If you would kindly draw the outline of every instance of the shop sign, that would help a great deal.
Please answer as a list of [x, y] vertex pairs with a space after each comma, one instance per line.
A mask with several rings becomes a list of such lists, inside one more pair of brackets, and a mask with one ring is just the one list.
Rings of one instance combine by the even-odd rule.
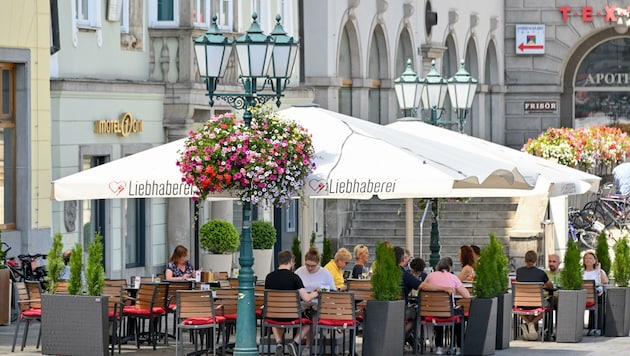
[[118, 120], [114, 119], [110, 120], [101, 120], [95, 121], [95, 133], [100, 134], [108, 134], [113, 133], [118, 134], [122, 136], [127, 136], [131, 133], [138, 133], [143, 131], [143, 120], [135, 119], [132, 117], [131, 113], [123, 113]]
[[524, 110], [527, 112], [534, 112], [538, 113], [545, 112], [555, 112], [557, 109], [557, 101], [524, 101]]
[[592, 6], [584, 6], [580, 8], [573, 8], [569, 6], [563, 6], [559, 7], [559, 11], [561, 12], [563, 21], [568, 22], [569, 17], [580, 17], [585, 22], [593, 22], [594, 17], [603, 17], [603, 21], [619, 25], [624, 25], [630, 28], [630, 6], [624, 7], [620, 7], [613, 5], [609, 6], [604, 6], [603, 9], [596, 9]]
[[531, 24], [527, 25], [523, 24], [524, 25], [516, 25], [516, 54], [545, 54], [545, 25], [539, 24]]

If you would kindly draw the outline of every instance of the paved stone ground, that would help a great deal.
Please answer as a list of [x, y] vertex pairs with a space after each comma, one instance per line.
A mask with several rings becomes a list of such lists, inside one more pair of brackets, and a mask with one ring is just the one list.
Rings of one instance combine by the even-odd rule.
[[[496, 351], [495, 355], [543, 355], [547, 356], [564, 355], [573, 355], [577, 356], [588, 355], [628, 355], [630, 348], [630, 337], [623, 337], [611, 338], [600, 336], [585, 336], [582, 342], [573, 344], [552, 342], [512, 341], [509, 349]], [[142, 346], [140, 350], [136, 349], [135, 345], [130, 344], [122, 346], [122, 353], [128, 355], [175, 355], [174, 341], [168, 346], [160, 345], [155, 352], [148, 346]], [[41, 349], [35, 349], [39, 325], [35, 323], [29, 332], [27, 344], [25, 350], [20, 352], [19, 339], [15, 354], [24, 356], [41, 355]], [[12, 342], [15, 329], [15, 324], [8, 326], [0, 326], [0, 355], [10, 355]], [[361, 337], [357, 337], [357, 354], [361, 355]], [[193, 350], [192, 347], [187, 346], [185, 350], [189, 352]], [[405, 355], [412, 355], [411, 350], [406, 350]], [[17, 338], [21, 339], [22, 327]]]

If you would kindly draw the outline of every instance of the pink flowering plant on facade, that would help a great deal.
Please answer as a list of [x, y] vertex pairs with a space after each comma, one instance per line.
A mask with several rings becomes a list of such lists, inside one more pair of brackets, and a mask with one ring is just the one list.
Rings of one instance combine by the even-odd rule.
[[204, 199], [211, 193], [227, 191], [238, 196], [240, 200], [254, 204], [265, 202], [277, 206], [283, 206], [303, 187], [305, 178], [315, 167], [312, 140], [307, 130], [292, 120], [279, 117], [269, 106], [257, 106], [250, 108], [253, 118], [250, 127], [230, 113], [210, 118], [199, 131], [191, 131], [177, 163], [183, 175], [182, 181], [197, 188], [197, 199]]
[[609, 167], [614, 166], [626, 160], [630, 154], [630, 139], [623, 131], [618, 128], [603, 126], [594, 126], [586, 128], [575, 129], [569, 128], [550, 128], [535, 139], [530, 138], [523, 148], [524, 151], [533, 155], [549, 159], [555, 159], [561, 164], [587, 171], [591, 171], [598, 167]]

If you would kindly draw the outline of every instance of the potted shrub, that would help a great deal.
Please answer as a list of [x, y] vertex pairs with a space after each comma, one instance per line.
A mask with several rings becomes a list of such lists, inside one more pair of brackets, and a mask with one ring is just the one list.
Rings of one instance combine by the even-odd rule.
[[628, 283], [630, 279], [630, 247], [627, 236], [625, 236], [614, 244], [614, 254], [615, 258], [612, 266], [612, 270], [615, 282], [618, 287], [616, 288], [609, 287], [606, 291], [606, 315], [604, 331], [606, 336], [628, 336], [630, 332], [630, 288], [628, 288]]
[[[502, 331], [504, 327], [508, 328], [506, 335], [508, 339], [507, 345], [509, 346], [509, 332], [511, 312], [511, 301], [506, 302], [503, 296], [507, 290], [507, 259], [503, 251], [503, 247], [494, 234], [490, 234], [490, 243], [482, 248], [475, 269], [475, 278], [473, 282], [474, 297], [471, 302], [469, 319], [467, 325], [464, 349], [466, 354], [477, 355], [486, 355], [493, 354], [498, 344], [497, 337], [504, 337]], [[509, 305], [507, 323], [504, 319], [504, 313], [499, 313], [497, 309], [497, 298], [500, 294], [502, 298], [502, 303]], [[502, 329], [498, 330], [498, 319], [500, 319]], [[505, 344], [501, 343], [501, 348], [506, 348]]]
[[583, 339], [584, 316], [586, 297], [586, 290], [582, 289], [583, 282], [580, 252], [578, 245], [573, 239], [568, 239], [567, 248], [564, 259], [564, 268], [561, 272], [560, 278], [563, 289], [559, 291], [558, 296], [557, 321], [556, 326], [556, 342], [579, 342]]
[[239, 244], [239, 235], [236, 229], [232, 223], [224, 220], [215, 219], [209, 221], [202, 225], [199, 232], [200, 238], [200, 247], [206, 251], [201, 257], [201, 264], [203, 269], [207, 271], [220, 272], [226, 272], [230, 273], [232, 265], [233, 253], [237, 251]]
[[365, 328], [363, 342], [363, 355], [403, 355], [404, 347], [404, 322], [405, 302], [401, 298], [402, 290], [401, 286], [402, 276], [401, 268], [396, 263], [393, 248], [379, 241], [376, 248], [376, 258], [377, 264], [372, 277], [372, 284], [375, 300], [368, 300], [365, 318]]
[[[70, 277], [68, 289], [69, 295], [57, 294], [42, 294], [42, 326], [41, 337], [43, 354], [68, 355], [108, 355], [109, 330], [108, 305], [109, 297], [101, 295], [105, 279], [102, 261], [103, 251], [102, 236], [97, 233], [88, 250], [87, 266], [85, 270], [85, 282], [87, 289], [87, 294], [82, 294], [83, 288], [83, 258], [82, 247], [80, 243], [75, 244], [70, 257]], [[52, 250], [59, 248], [53, 244]]]
[[296, 269], [300, 267], [301, 265], [302, 259], [303, 257], [301, 251], [300, 241], [299, 237], [296, 236], [293, 240], [291, 251], [295, 257], [295, 264], [294, 268]]
[[258, 280], [264, 280], [267, 274], [272, 270], [273, 254], [273, 248], [277, 238], [277, 232], [272, 223], [265, 221], [257, 220], [252, 222], [251, 227], [254, 262], [253, 266], [254, 274], [257, 276]]

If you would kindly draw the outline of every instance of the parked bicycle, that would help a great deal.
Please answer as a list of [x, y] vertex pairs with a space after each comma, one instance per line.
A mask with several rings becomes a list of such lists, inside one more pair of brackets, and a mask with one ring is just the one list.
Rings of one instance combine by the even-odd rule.
[[4, 254], [4, 261], [2, 261], [3, 265], [10, 270], [10, 277], [12, 281], [17, 282], [28, 280], [31, 281], [39, 281], [45, 289], [45, 278], [47, 274], [46, 268], [43, 262], [48, 256], [45, 254], [24, 254], [18, 255], [16, 261], [16, 257], [7, 257], [7, 252], [11, 250], [11, 248], [6, 242], [2, 242]]
[[586, 203], [582, 210], [588, 215], [592, 216], [593, 220], [599, 222], [604, 225], [604, 228], [615, 227], [621, 230], [628, 228], [628, 224], [630, 223], [630, 196], [618, 194], [610, 194], [614, 186], [610, 183], [603, 185], [598, 193], [597, 199]]
[[596, 224], [602, 224], [592, 220], [588, 211], [581, 210], [570, 206], [568, 214], [568, 237], [574, 240], [575, 242], [580, 243], [588, 249], [596, 249], [597, 237], [599, 233], [595, 228]]

